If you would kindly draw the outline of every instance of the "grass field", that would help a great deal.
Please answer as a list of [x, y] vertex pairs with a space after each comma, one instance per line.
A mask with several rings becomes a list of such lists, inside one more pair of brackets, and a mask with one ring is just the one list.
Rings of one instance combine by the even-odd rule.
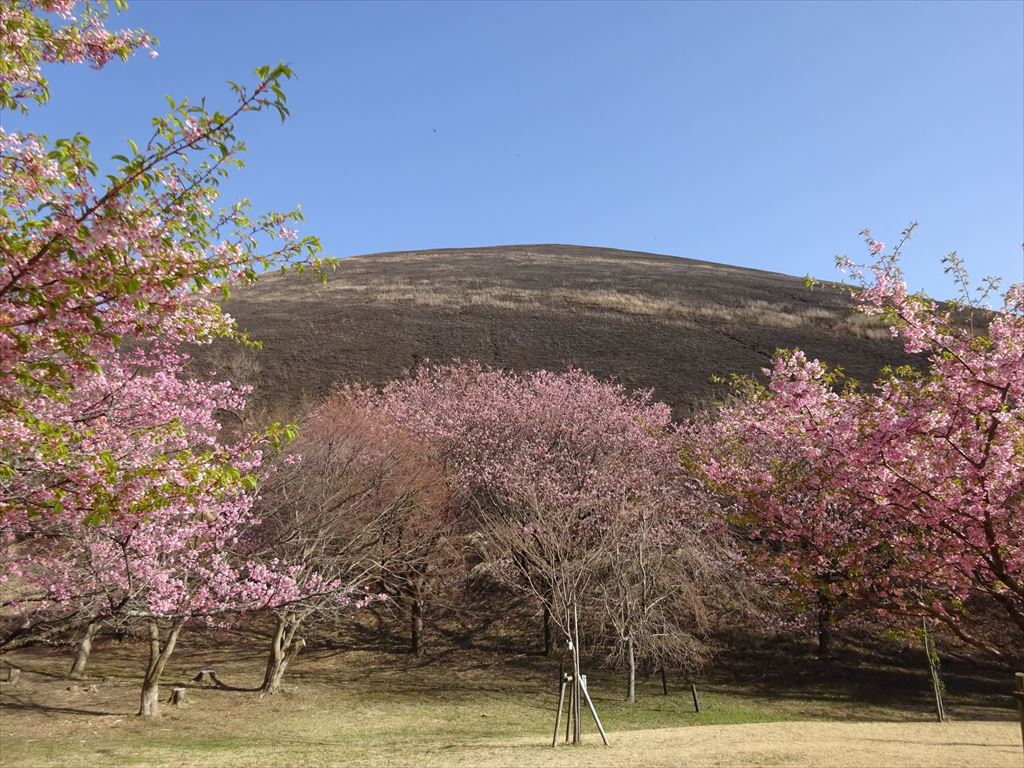
[[[698, 680], [702, 711], [697, 715], [682, 680], [670, 678], [670, 696], [663, 696], [657, 680], [644, 682], [636, 706], [622, 702], [621, 678], [606, 671], [591, 674], [591, 689], [613, 746], [606, 751], [590, 723], [585, 747], [550, 750], [558, 660], [528, 654], [451, 650], [416, 659], [404, 654], [320, 649], [299, 657], [284, 694], [260, 699], [253, 691], [262, 673], [262, 647], [249, 641], [191, 635], [169, 665], [161, 695], [165, 701], [171, 685], [188, 685], [191, 703], [182, 709], [164, 705], [162, 718], [146, 722], [134, 716], [143, 659], [141, 644], [103, 643], [94, 653], [89, 680], [72, 684], [62, 678], [68, 660], [66, 650], [44, 649], [11, 654], [6, 661], [24, 669], [19, 683], [0, 687], [0, 763], [4, 766], [82, 766], [497, 765], [797, 765], [975, 765], [1021, 765], [1019, 733], [1005, 672], [947, 663], [948, 708], [956, 723], [931, 723], [928, 679], [911, 654], [882, 661], [865, 651], [851, 651], [825, 667], [807, 657], [759, 652], [735, 659]], [[232, 690], [203, 689], [189, 682], [197, 670], [211, 666]]]

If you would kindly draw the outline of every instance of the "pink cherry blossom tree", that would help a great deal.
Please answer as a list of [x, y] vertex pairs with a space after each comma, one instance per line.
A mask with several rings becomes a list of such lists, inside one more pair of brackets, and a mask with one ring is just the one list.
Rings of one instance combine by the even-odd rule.
[[[972, 295], [961, 262], [954, 253], [946, 261], [962, 288], [961, 299], [943, 304], [908, 293], [897, 263], [912, 226], [892, 252], [864, 233], [874, 262], [867, 267], [841, 262], [860, 282], [855, 294], [860, 312], [882, 316], [909, 352], [921, 355], [921, 366], [889, 370], [870, 390], [838, 389], [836, 376], [798, 352], [779, 355], [767, 373], [769, 386], [743, 385], [738, 398], [694, 431], [692, 464], [715, 489], [734, 500], [737, 521], [765, 545], [756, 555], [773, 563], [767, 573], [818, 592], [827, 605], [866, 603], [893, 616], [927, 616], [940, 621], [963, 640], [997, 653], [1019, 653], [1024, 625], [1022, 578], [1024, 519], [1024, 321], [1021, 285], [1009, 287], [998, 310], [980, 307], [996, 288], [990, 280]], [[1003, 625], [995, 632], [984, 631], [992, 616], [1002, 616]]]
[[3, 639], [9, 645], [43, 627], [122, 622], [143, 623], [149, 635], [151, 653], [143, 684], [140, 715], [157, 715], [159, 678], [184, 624], [193, 619], [222, 620], [226, 614], [290, 602], [326, 585], [297, 582], [295, 568], [273, 568], [247, 559], [236, 548], [240, 535], [254, 523], [251, 492], [261, 455], [256, 439], [229, 446], [217, 445], [216, 410], [241, 408], [244, 394], [225, 383], [200, 383], [182, 374], [187, 358], [164, 349], [125, 354], [82, 382], [64, 402], [43, 398], [33, 409], [65, 427], [64, 443], [68, 450], [60, 464], [34, 457], [28, 435], [9, 492], [23, 501], [20, 515], [15, 510], [0, 519], [0, 540], [6, 549], [4, 579], [23, 621]]
[[842, 375], [806, 358], [801, 351], [778, 352], [766, 374], [770, 380], [766, 387], [741, 376], [734, 380], [735, 396], [712, 413], [697, 418], [684, 428], [683, 460], [723, 502], [729, 521], [746, 538], [748, 563], [762, 583], [784, 593], [796, 616], [787, 622], [816, 628], [819, 656], [829, 656], [834, 624], [854, 618], [866, 607], [865, 596], [888, 594], [897, 589], [891, 540], [906, 533], [884, 525], [846, 494], [848, 479], [856, 474], [850, 451], [860, 438], [861, 420], [870, 403], [853, 386], [841, 391]]
[[[233, 445], [218, 444], [216, 413], [244, 407], [244, 390], [187, 374], [179, 346], [237, 334], [214, 300], [234, 284], [254, 280], [259, 270], [301, 259], [318, 267], [316, 238], [299, 239], [291, 224], [302, 219], [299, 211], [253, 215], [244, 201], [216, 211], [219, 186], [245, 150], [235, 128], [242, 114], [272, 109], [283, 119], [289, 114], [281, 84], [292, 72], [282, 65], [257, 69], [254, 86], [231, 85], [236, 105], [222, 113], [185, 100], [171, 103], [171, 113], [153, 120], [152, 136], [115, 158], [102, 177], [82, 135], [49, 143], [39, 135], [0, 131], [0, 255], [0, 529], [5, 601], [20, 613], [20, 623], [4, 642], [25, 642], [38, 630], [50, 631], [75, 622], [142, 620], [150, 636], [150, 660], [144, 679], [140, 714], [156, 715], [158, 680], [184, 623], [287, 602], [304, 594], [312, 582], [297, 583], [295, 570], [247, 560], [235, 547], [242, 532], [252, 524], [253, 476], [263, 449], [291, 433], [278, 425]], [[107, 4], [25, 0], [0, 7], [4, 60], [0, 73], [0, 107], [27, 111], [29, 102], [45, 103], [49, 90], [40, 63], [87, 61], [97, 68], [156, 43], [146, 32], [106, 30]]]
[[330, 622], [349, 607], [359, 589], [359, 601], [392, 599], [410, 614], [412, 652], [421, 653], [424, 603], [441, 565], [453, 559], [451, 507], [445, 478], [419, 441], [390, 423], [378, 420], [342, 391], [321, 404], [303, 421], [301, 434], [275, 459], [274, 470], [264, 480], [256, 509], [262, 521], [250, 535], [262, 559], [303, 566], [305, 572], [346, 586], [339, 605], [338, 594], [324, 589], [310, 590], [305, 598], [273, 610], [275, 629], [262, 690], [267, 694], [279, 691], [284, 672], [303, 644], [298, 632], [310, 621]]
[[[23, 494], [27, 479], [16, 475], [30, 465], [34, 483], [48, 484], [42, 465], [53, 464], [55, 477], [77, 433], [66, 422], [75, 417], [60, 406], [108, 366], [120, 370], [125, 338], [142, 348], [157, 340], [170, 348], [236, 334], [232, 322], [213, 300], [235, 283], [255, 280], [260, 269], [304, 259], [318, 267], [316, 238], [299, 239], [290, 224], [301, 219], [300, 211], [251, 215], [246, 201], [215, 211], [219, 185], [233, 167], [241, 165], [244, 146], [234, 130], [241, 114], [273, 109], [284, 119], [288, 112], [281, 84], [292, 72], [284, 66], [258, 68], [255, 86], [232, 85], [237, 104], [223, 113], [187, 101], [173, 102], [170, 114], [154, 119], [151, 138], [113, 159], [115, 165], [101, 178], [86, 137], [79, 135], [49, 143], [42, 136], [0, 131], [0, 195], [4, 211], [0, 221], [0, 516], [25, 512], [25, 505], [56, 501], [55, 493]], [[5, 55], [0, 90], [4, 108], [28, 108], [28, 101], [45, 102], [49, 91], [39, 63], [88, 61], [98, 67], [156, 42], [139, 31], [108, 32], [104, 3], [8, 2], [0, 10]], [[76, 452], [90, 445], [79, 441]]]
[[[684, 649], [693, 659], [706, 649], [697, 613], [713, 604], [715, 599], [675, 600], [693, 584], [686, 569], [619, 590], [610, 586], [648, 561], [666, 566], [683, 549], [709, 544], [708, 515], [692, 497], [693, 489], [679, 463], [669, 407], [653, 401], [649, 392], [629, 393], [620, 385], [600, 381], [583, 372], [514, 374], [458, 363], [424, 368], [368, 398], [384, 417], [421, 436], [446, 468], [461, 514], [461, 523], [491, 577], [539, 601], [569, 645], [577, 685], [580, 671], [580, 622], [599, 627], [607, 607], [620, 619], [613, 642], [650, 654]], [[668, 609], [688, 607], [674, 615], [673, 633], [691, 640], [654, 649], [656, 639], [671, 634], [646, 631], [659, 622], [666, 628]], [[634, 678], [636, 655], [626, 653]], [[641, 531], [646, 539], [634, 547]]]
[[[49, 84], [42, 72], [41, 63], [88, 63], [98, 70], [115, 57], [125, 60], [139, 49], [150, 49], [150, 56], [155, 54], [156, 39], [142, 30], [107, 31], [104, 23], [107, 13], [107, 3], [87, 2], [81, 3], [76, 0], [24, 0], [5, 4], [0, 10], [0, 33], [3, 37], [5, 56], [0, 75], [0, 107], [28, 112], [30, 100], [43, 105], [49, 98]], [[115, 5], [119, 10], [125, 7], [123, 0], [115, 0]]]
[[[961, 291], [957, 300], [940, 304], [922, 295], [909, 295], [899, 267], [899, 253], [917, 225], [912, 225], [889, 253], [878, 247], [875, 261], [865, 268], [842, 258], [839, 263], [861, 283], [855, 294], [861, 312], [882, 317], [909, 351], [925, 357], [923, 372], [904, 368], [892, 371], [875, 386], [870, 417], [864, 422], [860, 481], [851, 487], [858, 498], [870, 502], [880, 519], [905, 520], [921, 531], [922, 556], [936, 569], [931, 579], [941, 585], [926, 600], [904, 601], [906, 606], [930, 614], [965, 639], [1019, 655], [1024, 642], [1024, 284], [1011, 285], [1003, 294], [1001, 306], [990, 310], [986, 303], [998, 293], [998, 280], [987, 279], [973, 291], [960, 258], [953, 252], [944, 261]], [[1011, 628], [983, 640], [974, 629], [978, 607], [994, 606]], [[864, 231], [870, 248], [880, 246]]]

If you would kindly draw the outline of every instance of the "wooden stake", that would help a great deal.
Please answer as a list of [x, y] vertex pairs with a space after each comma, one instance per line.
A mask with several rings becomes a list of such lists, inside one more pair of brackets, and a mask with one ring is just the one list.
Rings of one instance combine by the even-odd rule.
[[700, 714], [700, 706], [697, 693], [697, 689], [695, 684], [691, 683], [690, 687], [694, 706], [696, 713]]
[[[569, 744], [573, 715], [573, 701], [575, 693], [575, 685], [573, 684], [569, 690], [568, 712], [566, 719], [565, 742]], [[567, 682], [571, 683], [573, 680], [572, 676], [567, 676]]]
[[663, 691], [663, 695], [667, 696], [669, 695], [668, 690], [666, 670], [663, 665], [660, 672]]
[[607, 737], [587, 689], [586, 676], [582, 675], [580, 680], [582, 693], [586, 701], [588, 707], [594, 719], [605, 746], [610, 746]]
[[573, 661], [574, 665], [573, 710], [573, 744], [581, 743], [582, 730], [581, 713], [582, 709], [581, 696], [581, 690], [582, 680], [581, 676], [579, 652], [578, 607], [574, 600], [573, 607]]
[[1014, 695], [1017, 700], [1021, 724], [1022, 746], [1024, 746], [1024, 673], [1018, 671], [1015, 675], [1015, 691]]
[[552, 744], [553, 749], [557, 747], [557, 740], [560, 729], [562, 712], [565, 699], [565, 695], [567, 683], [566, 676], [563, 676], [560, 684], [560, 688], [558, 704]]
[[931, 639], [928, 632], [927, 619], [922, 617], [923, 638], [935, 700], [937, 717], [939, 722], [944, 722], [945, 718], [944, 707], [942, 697], [942, 686], [936, 663], [937, 652]]

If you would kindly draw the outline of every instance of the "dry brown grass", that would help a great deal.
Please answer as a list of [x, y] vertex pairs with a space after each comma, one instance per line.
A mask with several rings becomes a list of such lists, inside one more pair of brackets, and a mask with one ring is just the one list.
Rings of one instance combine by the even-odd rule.
[[[1000, 695], [1004, 673], [947, 663], [948, 709], [957, 722], [941, 725], [930, 722], [928, 678], [915, 654], [883, 660], [851, 649], [826, 670], [790, 647], [728, 661], [729, 669], [700, 678], [702, 713], [695, 714], [682, 681], [671, 675], [672, 695], [664, 697], [656, 680], [643, 682], [635, 707], [623, 703], [621, 676], [592, 668], [591, 688], [613, 746], [605, 751], [589, 722], [584, 748], [550, 751], [557, 660], [512, 651], [439, 648], [423, 659], [379, 651], [322, 649], [299, 656], [283, 695], [260, 699], [253, 690], [262, 677], [263, 646], [244, 636], [189, 634], [171, 660], [161, 693], [166, 700], [171, 685], [187, 685], [192, 703], [181, 709], [164, 706], [163, 718], [149, 722], [134, 717], [144, 653], [141, 644], [100, 643], [92, 661], [89, 680], [72, 685], [62, 679], [68, 652], [57, 649], [23, 650], [7, 658], [25, 669], [18, 684], [0, 686], [0, 763], [4, 766], [246, 766], [351, 765], [498, 766], [775, 765], [798, 766], [1013, 766], [1021, 753], [1008, 695]], [[212, 667], [233, 690], [200, 689], [189, 681], [197, 669]]]
[[873, 379], [884, 365], [911, 361], [878, 322], [852, 313], [850, 297], [833, 285], [808, 291], [800, 278], [651, 254], [574, 246], [534, 245], [368, 255], [344, 260], [325, 285], [304, 275], [268, 276], [250, 288], [235, 292], [227, 308], [252, 335], [265, 343], [254, 380], [260, 402], [322, 398], [337, 381], [360, 380], [380, 385], [427, 359], [442, 362], [458, 357], [507, 368], [561, 370], [572, 364], [602, 377], [615, 377], [628, 386], [650, 388], [682, 417], [722, 392], [711, 377], [759, 371], [778, 347], [802, 347], [809, 355], [837, 364], [862, 381]]

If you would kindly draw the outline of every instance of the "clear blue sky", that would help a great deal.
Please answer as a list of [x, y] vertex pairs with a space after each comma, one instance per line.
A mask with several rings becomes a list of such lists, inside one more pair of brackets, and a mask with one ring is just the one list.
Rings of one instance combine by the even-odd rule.
[[402, 249], [540, 242], [578, 243], [651, 251], [832, 279], [835, 253], [862, 254], [857, 231], [866, 226], [889, 243], [912, 218], [922, 223], [905, 263], [912, 286], [942, 297], [951, 293], [938, 261], [948, 250], [959, 250], [973, 273], [1024, 278], [1024, 2], [909, 3], [520, 3], [134, 2], [114, 25], [141, 27], [161, 38], [160, 58], [115, 62], [100, 74], [80, 67], [51, 68], [54, 99], [25, 120], [4, 114], [5, 125], [59, 135], [82, 131], [93, 137], [98, 155], [121, 151], [124, 137], [146, 138], [149, 117], [165, 112], [164, 93], [229, 104], [226, 79], [243, 80], [256, 65], [286, 60], [300, 76], [287, 90], [294, 118], [282, 126], [270, 115], [252, 117], [241, 129], [251, 149], [247, 167], [227, 189], [265, 209], [304, 205], [308, 231], [320, 235], [330, 256]]

